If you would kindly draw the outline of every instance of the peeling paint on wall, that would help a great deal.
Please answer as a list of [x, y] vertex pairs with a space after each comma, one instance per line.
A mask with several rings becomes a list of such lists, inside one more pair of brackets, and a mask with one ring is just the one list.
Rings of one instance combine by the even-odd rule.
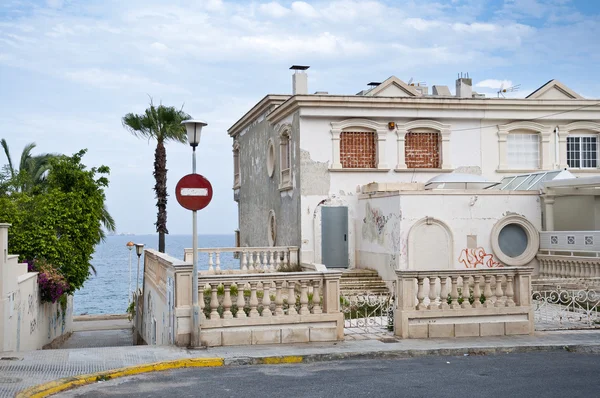
[[384, 231], [385, 231], [385, 227], [390, 217], [383, 214], [380, 208], [372, 207], [367, 201], [365, 211], [365, 218], [363, 219], [362, 232], [363, 239], [367, 239], [372, 242], [376, 242], [383, 246], [385, 240]]
[[458, 261], [463, 264], [467, 268], [477, 268], [477, 266], [484, 266], [489, 268], [498, 267], [504, 266], [499, 262], [495, 260], [493, 254], [489, 253], [486, 253], [485, 249], [481, 247], [478, 248], [474, 249], [465, 248], [461, 252]]
[[300, 165], [302, 172], [300, 177], [301, 181], [301, 187], [302, 195], [328, 195], [330, 188], [330, 175], [328, 162], [319, 162], [311, 160], [310, 152], [300, 149]]

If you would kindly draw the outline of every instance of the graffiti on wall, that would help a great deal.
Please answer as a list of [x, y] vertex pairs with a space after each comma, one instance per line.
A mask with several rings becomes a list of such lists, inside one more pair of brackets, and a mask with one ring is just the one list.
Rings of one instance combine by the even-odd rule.
[[385, 228], [390, 216], [384, 215], [380, 208], [371, 207], [370, 202], [366, 202], [365, 217], [363, 220], [362, 232], [363, 238], [365, 238], [372, 242], [377, 242], [382, 245], [384, 244], [384, 234]]
[[484, 266], [489, 268], [498, 267], [504, 266], [499, 262], [495, 260], [493, 254], [489, 253], [486, 253], [485, 249], [481, 247], [473, 249], [466, 248], [461, 251], [458, 261], [463, 264], [466, 268], [476, 268], [479, 266]]

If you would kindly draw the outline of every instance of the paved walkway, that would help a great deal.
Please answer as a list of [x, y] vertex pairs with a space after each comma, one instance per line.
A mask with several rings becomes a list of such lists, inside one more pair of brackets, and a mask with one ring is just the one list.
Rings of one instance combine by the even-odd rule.
[[567, 349], [571, 350], [600, 353], [600, 330], [586, 331], [537, 332], [535, 336], [523, 336], [484, 338], [467, 338], [420, 340], [401, 340], [387, 339], [383, 341], [372, 340], [286, 345], [277, 345], [234, 347], [220, 347], [192, 350], [172, 347], [144, 346], [85, 348], [34, 351], [17, 353], [0, 353], [0, 397], [11, 397], [21, 390], [35, 385], [65, 377], [85, 374], [141, 364], [180, 359], [203, 357], [223, 357], [226, 365], [241, 365], [255, 363], [257, 358], [276, 356], [302, 356], [305, 362], [350, 358], [412, 357], [426, 355], [441, 355], [490, 354], [504, 352], [519, 352]]
[[83, 348], [110, 347], [132, 346], [133, 342], [132, 329], [131, 323], [125, 316], [108, 315], [110, 316], [80, 316], [75, 318], [73, 326], [74, 333], [59, 347], [60, 349]]

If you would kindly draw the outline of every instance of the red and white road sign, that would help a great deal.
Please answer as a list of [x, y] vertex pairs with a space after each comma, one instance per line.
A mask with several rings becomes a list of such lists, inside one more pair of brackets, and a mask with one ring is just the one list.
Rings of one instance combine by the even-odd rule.
[[197, 174], [189, 174], [180, 179], [176, 187], [176, 196], [177, 200], [181, 206], [189, 210], [200, 210], [206, 207], [211, 201], [213, 194], [213, 190], [209, 181], [201, 175]]

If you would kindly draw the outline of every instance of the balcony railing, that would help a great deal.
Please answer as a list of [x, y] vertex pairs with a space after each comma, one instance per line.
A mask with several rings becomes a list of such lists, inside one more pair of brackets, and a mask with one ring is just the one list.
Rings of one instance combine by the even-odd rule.
[[[200, 269], [208, 267], [208, 273], [222, 273], [221, 258], [223, 253], [233, 254], [234, 257], [239, 259], [239, 270], [246, 272], [274, 272], [284, 270], [292, 270], [298, 266], [298, 256], [299, 248], [294, 246], [285, 246], [281, 247], [246, 247], [224, 248], [199, 248], [198, 253], [203, 254], [204, 260], [199, 259], [199, 262], [206, 261], [206, 264], [199, 264]], [[190, 263], [193, 261], [193, 249], [187, 247], [184, 251], [184, 261]]]
[[600, 257], [600, 231], [544, 231], [540, 233], [540, 251], [548, 254], [561, 253], [573, 256], [577, 256]]

